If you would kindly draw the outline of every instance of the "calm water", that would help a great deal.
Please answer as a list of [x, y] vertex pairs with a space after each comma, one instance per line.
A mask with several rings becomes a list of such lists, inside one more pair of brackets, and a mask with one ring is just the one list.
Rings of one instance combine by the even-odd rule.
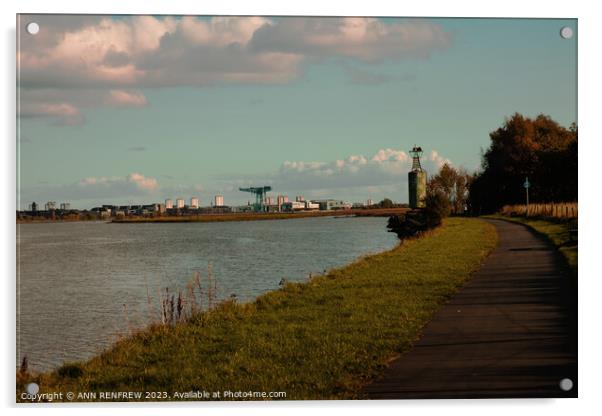
[[[397, 240], [394, 234], [386, 232], [386, 218], [322, 218], [268, 221], [160, 224], [112, 224], [95, 222], [35, 224], [18, 225], [18, 289], [17, 352], [19, 361], [27, 354], [31, 368], [40, 371], [51, 369], [66, 361], [87, 359], [132, 329], [146, 325], [151, 316], [156, 317], [159, 306], [159, 291], [167, 286], [172, 290], [183, 289], [197, 271], [205, 278], [210, 263], [217, 282], [218, 298], [226, 298], [235, 293], [239, 301], [251, 300], [261, 293], [278, 288], [282, 277], [291, 280], [306, 280], [308, 275], [348, 263], [361, 255], [385, 250], [394, 246]], [[149, 307], [148, 294], [152, 298]]]

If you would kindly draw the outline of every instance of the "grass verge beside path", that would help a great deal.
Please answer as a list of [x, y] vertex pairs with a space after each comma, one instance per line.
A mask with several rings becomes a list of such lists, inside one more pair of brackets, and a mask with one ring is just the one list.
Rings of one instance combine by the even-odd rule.
[[174, 399], [174, 392], [204, 391], [286, 392], [286, 399], [358, 398], [358, 392], [365, 383], [381, 373], [391, 359], [409, 350], [438, 307], [448, 300], [482, 263], [497, 241], [496, 227], [484, 221], [472, 218], [448, 218], [443, 226], [422, 238], [409, 241], [387, 252], [369, 256], [304, 283], [288, 283], [281, 289], [260, 296], [255, 302], [244, 304], [226, 303], [174, 327], [155, 326], [118, 343], [104, 353], [87, 362], [63, 366], [56, 372], [22, 378], [16, 388], [19, 397], [26, 382], [37, 381], [41, 392], [126, 391], [165, 391]]
[[577, 229], [577, 224], [576, 220], [565, 220], [549, 218], [539, 218], [511, 217], [497, 214], [493, 215], [484, 216], [484, 218], [500, 219], [520, 223], [526, 225], [538, 233], [546, 237], [553, 245], [557, 247], [566, 260], [574, 276], [577, 276], [578, 262], [578, 242], [571, 240], [569, 230], [573, 229]]

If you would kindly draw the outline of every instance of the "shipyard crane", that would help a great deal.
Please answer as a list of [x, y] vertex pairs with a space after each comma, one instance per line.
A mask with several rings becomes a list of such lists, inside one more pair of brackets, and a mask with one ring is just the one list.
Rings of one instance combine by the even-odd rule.
[[267, 192], [272, 190], [271, 186], [262, 186], [264, 187], [259, 187], [239, 188], [239, 190], [245, 192], [249, 192], [255, 194], [256, 200], [254, 207], [254, 211], [259, 212], [264, 211], [266, 196]]

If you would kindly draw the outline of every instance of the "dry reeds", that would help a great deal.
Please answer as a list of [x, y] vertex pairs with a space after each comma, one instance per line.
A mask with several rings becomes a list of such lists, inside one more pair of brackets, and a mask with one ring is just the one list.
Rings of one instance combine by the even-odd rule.
[[160, 310], [160, 325], [175, 325], [186, 320], [199, 313], [206, 310], [213, 309], [217, 304], [217, 279], [214, 277], [211, 264], [208, 267], [207, 276], [204, 284], [200, 272], [195, 272], [192, 278], [186, 285], [186, 290], [170, 291], [167, 286], [163, 290], [159, 290]]
[[561, 203], [541, 203], [529, 204], [528, 211], [526, 204], [514, 205], [505, 205], [500, 211], [501, 215], [512, 216], [518, 216], [541, 217], [554, 218], [569, 219], [578, 218], [578, 202], [563, 202]]

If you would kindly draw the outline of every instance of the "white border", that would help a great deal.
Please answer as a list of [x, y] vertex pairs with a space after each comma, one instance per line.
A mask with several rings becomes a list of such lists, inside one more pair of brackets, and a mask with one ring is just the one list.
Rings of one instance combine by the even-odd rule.
[[[601, 407], [597, 399], [602, 373], [600, 366], [600, 334], [599, 325], [602, 270], [596, 258], [601, 234], [599, 204], [599, 159], [601, 154], [599, 112], [600, 83], [599, 76], [602, 72], [598, 41], [602, 39], [600, 17], [592, 1], [551, 1], [541, 2], [521, 0], [491, 1], [432, 1], [398, 2], [379, 0], [306, 0], [286, 1], [278, 0], [194, 1], [188, 0], [148, 1], [99, 0], [95, 2], [76, 0], [22, 0], [13, 4], [2, 3], [3, 49], [1, 71], [4, 84], [1, 115], [5, 133], [2, 143], [2, 198], [0, 203], [2, 240], [0, 253], [5, 272], [3, 278], [3, 335], [1, 391], [3, 404], [10, 414], [17, 411], [14, 406], [15, 324], [15, 170], [15, 13], [195, 14], [288, 15], [426, 16], [459, 17], [534, 17], [579, 18], [579, 54], [580, 210], [580, 282], [579, 299], [580, 329], [579, 384], [580, 400], [488, 400], [377, 402], [339, 402], [231, 403], [171, 404], [163, 405], [138, 405], [145, 414], [164, 414], [168, 412], [241, 413], [255, 415], [290, 413], [304, 415], [308, 412], [342, 412], [360, 415], [373, 409], [380, 413], [393, 414], [418, 412], [422, 414], [505, 415], [518, 411], [541, 412], [547, 415], [588, 414]], [[63, 405], [40, 408], [44, 414], [79, 414], [83, 412], [102, 415], [107, 413], [124, 414], [135, 407], [122, 405], [72, 406]]]
[[489, 1], [485, 7], [482, 1], [474, 0], [403, 2], [398, 3], [384, 0], [358, 1], [316, 0], [293, 1], [263, 0], [246, 1], [242, 0], [233, 1], [205, 0], [201, 2], [195, 2], [183, 0], [172, 0], [168, 2], [157, 0], [147, 0], [143, 2], [127, 2], [116, 0], [100, 1], [96, 3], [66, 0], [45, 1], [41, 0], [26, 0], [19, 3], [18, 10], [22, 13], [47, 13], [138, 14], [202, 14], [206, 15], [223, 14], [248, 15], [290, 15], [405, 16], [482, 17], [528, 17], [575, 18], [581, 9], [578, 1], [566, 2], [555, 0], [547, 1], [545, 6], [524, 0]]

